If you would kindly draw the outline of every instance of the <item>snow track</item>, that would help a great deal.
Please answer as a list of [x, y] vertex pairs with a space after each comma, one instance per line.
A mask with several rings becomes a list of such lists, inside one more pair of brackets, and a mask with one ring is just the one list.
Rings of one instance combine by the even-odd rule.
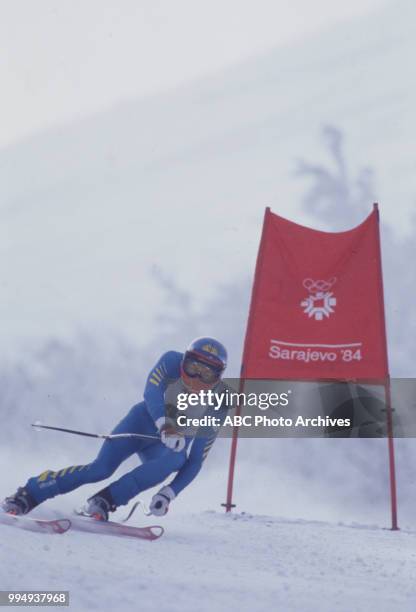
[[0, 525], [2, 567], [0, 589], [70, 590], [70, 610], [78, 612], [92, 610], [130, 610], [170, 612], [240, 610], [246, 611], [281, 610], [288, 612], [347, 612], [375, 610], [379, 612], [412, 611], [416, 610], [416, 532], [393, 532], [375, 527], [353, 526], [239, 514], [229, 515], [213, 512], [177, 516], [173, 513], [163, 521], [167, 534], [155, 543], [70, 532], [61, 536], [51, 536], [23, 531]]

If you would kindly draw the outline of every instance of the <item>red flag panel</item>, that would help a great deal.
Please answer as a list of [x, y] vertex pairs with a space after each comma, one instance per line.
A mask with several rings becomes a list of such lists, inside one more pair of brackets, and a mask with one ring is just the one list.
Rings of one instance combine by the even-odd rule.
[[266, 210], [263, 233], [258, 257], [243, 358], [243, 377], [275, 379], [329, 379], [346, 380], [363, 379], [384, 380], [388, 375], [380, 253], [378, 211], [376, 207], [363, 223], [351, 230], [337, 233], [318, 231], [296, 224]]

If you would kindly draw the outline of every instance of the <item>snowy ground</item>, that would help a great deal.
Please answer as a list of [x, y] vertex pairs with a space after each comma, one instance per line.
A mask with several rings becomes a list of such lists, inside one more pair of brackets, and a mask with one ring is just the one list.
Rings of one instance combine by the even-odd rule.
[[[75, 611], [100, 610], [180, 611], [279, 610], [301, 612], [347, 612], [375, 610], [379, 612], [412, 611], [416, 609], [416, 532], [393, 532], [375, 527], [283, 519], [243, 514], [228, 515], [212, 512], [175, 516], [174, 512], [163, 520], [167, 534], [154, 543], [72, 532], [59, 536], [32, 533], [0, 525], [1, 547], [1, 589], [64, 589], [70, 591], [70, 609]], [[133, 522], [149, 521], [138, 516]]]

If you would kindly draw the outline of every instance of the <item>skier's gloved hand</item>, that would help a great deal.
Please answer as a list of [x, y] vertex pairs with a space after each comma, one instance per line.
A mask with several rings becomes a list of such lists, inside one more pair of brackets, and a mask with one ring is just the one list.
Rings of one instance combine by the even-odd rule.
[[153, 515], [157, 516], [161, 516], [165, 515], [168, 511], [170, 502], [175, 498], [175, 494], [171, 487], [165, 486], [156, 494], [152, 498], [150, 505], [150, 511]]
[[185, 438], [183, 434], [177, 430], [173, 422], [169, 420], [162, 417], [156, 423], [160, 433], [162, 443], [168, 448], [176, 452], [182, 451], [185, 447], [186, 443]]
[[184, 449], [186, 444], [184, 435], [180, 432], [177, 431], [175, 427], [165, 426], [161, 431], [161, 439], [162, 443], [172, 450], [176, 452], [180, 452]]

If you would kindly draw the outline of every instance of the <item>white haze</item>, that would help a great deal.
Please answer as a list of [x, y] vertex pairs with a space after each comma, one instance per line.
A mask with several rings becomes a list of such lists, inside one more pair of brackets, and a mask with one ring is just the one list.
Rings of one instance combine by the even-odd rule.
[[[29, 423], [36, 419], [106, 432], [141, 396], [144, 379], [154, 360], [168, 348], [182, 349], [194, 335], [212, 334], [224, 339], [231, 353], [230, 376], [238, 373], [252, 278], [264, 206], [303, 224], [337, 230], [354, 226], [370, 211], [373, 200], [379, 200], [383, 224], [383, 249], [391, 370], [397, 376], [413, 375], [414, 295], [415, 228], [412, 217], [416, 192], [414, 160], [416, 84], [409, 77], [410, 61], [416, 50], [413, 26], [416, 11], [413, 3], [402, 1], [365, 19], [342, 25], [307, 42], [271, 52], [262, 57], [169, 92], [116, 105], [113, 109], [45, 132], [0, 151], [1, 281], [2, 358], [2, 461], [13, 467], [1, 476], [1, 490], [7, 493], [35, 472], [90, 460], [99, 448], [93, 441], [30, 431]], [[240, 444], [235, 494], [239, 509], [296, 516], [388, 523], [386, 440], [340, 440], [276, 441], [250, 440]], [[175, 503], [177, 509], [212, 507], [224, 501], [229, 443], [221, 439], [214, 448], [200, 477]], [[414, 441], [397, 441], [401, 520], [414, 526]], [[87, 487], [52, 503], [69, 507], [91, 491]]]
[[383, 0], [353, 0], [342, 5], [328, 0], [293, 0], [289, 3], [284, 0], [180, 0], [87, 0], [54, 1], [15, 0], [2, 3], [0, 26], [0, 81], [2, 85], [1, 105], [3, 118], [0, 134], [0, 147], [22, 139], [32, 132], [107, 108], [120, 101], [160, 91], [204, 74], [216, 72], [226, 66], [279, 45], [286, 45], [357, 15], [362, 15], [383, 4]]

